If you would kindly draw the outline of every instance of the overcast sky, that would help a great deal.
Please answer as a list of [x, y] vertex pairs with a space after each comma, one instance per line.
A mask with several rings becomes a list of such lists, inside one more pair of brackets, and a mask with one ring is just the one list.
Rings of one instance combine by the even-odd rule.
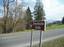
[[[64, 15], [64, 0], [42, 0], [44, 8], [45, 13], [46, 15], [45, 14], [47, 21], [51, 21], [62, 20], [62, 18]], [[28, 2], [27, 5], [30, 6], [30, 7], [33, 11], [33, 5], [34, 7], [35, 0], [25, 0], [23, 1]], [[2, 12], [1, 9], [3, 9], [2, 6], [2, 0], [0, 0], [0, 16], [2, 16]], [[18, 0], [19, 3], [21, 3], [21, 0]]]
[[62, 18], [64, 15], [64, 0], [42, 0], [43, 2], [46, 15], [47, 20], [52, 21], [50, 20], [54, 21], [57, 20], [62, 20]]

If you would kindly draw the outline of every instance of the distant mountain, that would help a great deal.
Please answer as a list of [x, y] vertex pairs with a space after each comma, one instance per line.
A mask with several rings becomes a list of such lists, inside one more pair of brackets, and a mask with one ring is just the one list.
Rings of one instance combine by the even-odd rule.
[[57, 23], [61, 22], [61, 20], [60, 20], [47, 20], [47, 24], [50, 23], [54, 23], [52, 22]]

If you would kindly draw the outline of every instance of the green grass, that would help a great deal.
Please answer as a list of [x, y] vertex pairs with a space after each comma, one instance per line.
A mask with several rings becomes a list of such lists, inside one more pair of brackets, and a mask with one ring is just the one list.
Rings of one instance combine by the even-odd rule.
[[[61, 38], [60, 38], [53, 40], [46, 42], [45, 41], [42, 45], [42, 47], [64, 47], [64, 37], [63, 37]], [[35, 47], [40, 47], [38, 45], [34, 45], [36, 46], [32, 46]]]
[[64, 24], [51, 24], [53, 25], [48, 25], [46, 28], [46, 30], [57, 29], [63, 29], [64, 28]]
[[41, 46], [46, 47], [64, 47], [64, 37], [62, 38], [60, 38], [52, 41], [46, 42]]

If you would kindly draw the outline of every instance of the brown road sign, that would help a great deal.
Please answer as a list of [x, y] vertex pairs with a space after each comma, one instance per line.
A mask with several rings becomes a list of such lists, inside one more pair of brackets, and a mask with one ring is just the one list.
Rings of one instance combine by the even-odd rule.
[[33, 29], [42, 30], [44, 31], [45, 27], [45, 21], [33, 21], [31, 24], [31, 28]]

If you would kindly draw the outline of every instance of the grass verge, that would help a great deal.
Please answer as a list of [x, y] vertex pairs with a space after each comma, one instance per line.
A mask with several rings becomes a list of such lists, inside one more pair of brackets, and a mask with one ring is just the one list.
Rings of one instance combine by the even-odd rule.
[[53, 24], [48, 26], [47, 25], [46, 30], [48, 30], [59, 29], [64, 29], [64, 24]]
[[[64, 37], [63, 37], [53, 40], [45, 42], [42, 44], [42, 47], [64, 47]], [[40, 47], [38, 45], [34, 45], [36, 46], [32, 46], [35, 47]]]

